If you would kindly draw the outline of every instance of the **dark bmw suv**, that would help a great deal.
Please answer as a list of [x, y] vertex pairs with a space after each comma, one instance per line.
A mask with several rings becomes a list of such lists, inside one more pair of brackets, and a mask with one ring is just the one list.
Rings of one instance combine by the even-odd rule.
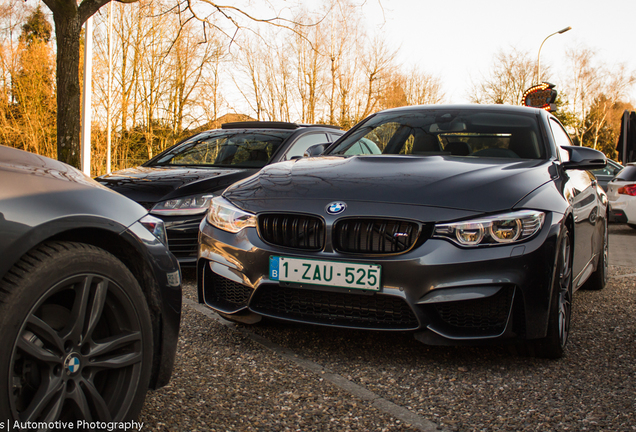
[[230, 185], [254, 174], [268, 164], [300, 158], [308, 151], [313, 155], [345, 133], [335, 127], [323, 125], [304, 125], [282, 122], [253, 122], [224, 123], [221, 129], [202, 132], [174, 146], [138, 167], [122, 170], [96, 178], [98, 182], [130, 198], [144, 206], [151, 214], [163, 220], [166, 226], [170, 251], [175, 254], [182, 266], [196, 266], [197, 246], [198, 227], [208, 208], [212, 197], [217, 196]]
[[181, 309], [181, 280], [178, 262], [165, 246], [165, 229], [161, 220], [150, 215], [138, 204], [103, 187], [77, 170], [60, 162], [16, 149], [0, 146], [0, 319], [0, 419], [32, 423], [64, 421], [73, 424], [80, 420], [117, 422], [134, 419], [141, 410], [148, 388], [158, 388], [168, 383], [174, 364]]

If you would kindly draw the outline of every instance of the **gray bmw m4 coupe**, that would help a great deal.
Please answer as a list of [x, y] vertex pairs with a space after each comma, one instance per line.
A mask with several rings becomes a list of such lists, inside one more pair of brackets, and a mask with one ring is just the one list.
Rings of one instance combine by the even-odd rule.
[[253, 323], [263, 316], [289, 321], [350, 328], [413, 332], [417, 340], [430, 344], [478, 344], [509, 341], [531, 355], [555, 359], [564, 355], [569, 334], [574, 292], [579, 288], [602, 289], [606, 284], [608, 262], [607, 197], [588, 170], [604, 167], [607, 159], [600, 151], [573, 146], [561, 123], [547, 111], [522, 107], [473, 105], [405, 107], [384, 111], [366, 118], [326, 150], [324, 156], [276, 163], [232, 186], [214, 200], [201, 226], [198, 266], [199, 301], [232, 320]]

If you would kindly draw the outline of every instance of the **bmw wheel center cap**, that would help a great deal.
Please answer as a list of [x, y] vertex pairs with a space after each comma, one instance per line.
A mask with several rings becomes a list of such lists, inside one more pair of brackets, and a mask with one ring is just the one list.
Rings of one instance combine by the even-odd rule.
[[335, 215], [339, 214], [345, 211], [347, 205], [343, 202], [332, 202], [326, 207], [326, 211], [328, 214]]
[[79, 357], [74, 353], [70, 353], [66, 358], [64, 362], [64, 368], [67, 375], [73, 375], [79, 372], [81, 364]]

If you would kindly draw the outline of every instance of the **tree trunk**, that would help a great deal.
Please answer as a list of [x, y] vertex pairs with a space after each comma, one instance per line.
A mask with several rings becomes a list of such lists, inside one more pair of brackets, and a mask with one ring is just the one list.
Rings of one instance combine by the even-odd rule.
[[80, 92], [79, 75], [80, 53], [80, 36], [82, 24], [78, 12], [74, 13], [55, 14], [55, 28], [57, 40], [57, 75], [56, 79], [57, 85], [57, 155], [59, 160], [80, 169], [80, 128], [81, 124], [77, 117], [80, 112]]

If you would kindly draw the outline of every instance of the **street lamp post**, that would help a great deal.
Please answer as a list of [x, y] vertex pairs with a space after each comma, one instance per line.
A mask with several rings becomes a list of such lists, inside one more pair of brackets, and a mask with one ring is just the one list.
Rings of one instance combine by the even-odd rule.
[[544, 39], [540, 46], [538, 54], [537, 65], [537, 84], [541, 83], [540, 62], [540, 58], [541, 50], [544, 44], [548, 38], [557, 34], [562, 34], [572, 29], [572, 28], [573, 27], [569, 26], [549, 35]]

